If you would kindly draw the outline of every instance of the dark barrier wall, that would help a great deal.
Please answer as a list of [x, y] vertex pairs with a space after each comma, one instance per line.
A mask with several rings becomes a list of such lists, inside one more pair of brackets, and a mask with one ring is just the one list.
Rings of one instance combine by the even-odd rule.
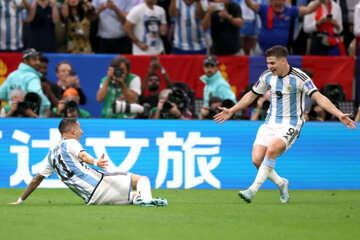
[[[90, 112], [92, 116], [97, 118], [101, 116], [102, 103], [96, 102], [96, 93], [99, 88], [100, 83], [100, 79], [106, 75], [108, 66], [112, 58], [117, 55], [111, 54], [81, 55], [69, 54], [45, 54], [50, 60], [48, 78], [52, 81], [56, 82], [55, 65], [61, 61], [65, 60], [70, 62], [77, 73], [80, 79], [81, 86], [86, 94], [88, 101], [84, 108]], [[346, 94], [346, 99], [351, 99], [353, 84], [355, 62], [355, 58], [351, 57], [329, 57], [299, 56], [289, 56], [289, 63], [294, 67], [311, 69], [314, 73], [314, 83], [319, 89], [329, 83], [338, 83], [342, 85]], [[226, 57], [219, 57], [219, 68], [223, 76], [230, 84], [238, 99], [242, 90], [251, 83], [255, 83], [261, 74], [266, 68], [266, 58], [261, 56], [230, 56]], [[204, 56], [192, 56], [186, 55], [182, 56], [166, 55], [161, 55], [159, 58], [172, 80], [177, 81], [186, 82], [195, 92], [195, 98], [202, 98], [204, 84], [198, 79], [203, 73], [203, 60]], [[21, 59], [21, 54], [10, 54], [0, 53], [0, 84], [10, 72], [16, 69]], [[128, 56], [131, 62], [131, 72], [138, 74], [142, 79], [145, 77], [151, 58], [150, 56], [133, 56]]]
[[[91, 154], [99, 158], [103, 153], [110, 162], [110, 171], [127, 171], [149, 176], [153, 188], [172, 188], [233, 189], [243, 189], [248, 187], [252, 182], [257, 172], [251, 161], [251, 153], [252, 145], [261, 122], [241, 121], [229, 121], [221, 125], [215, 123], [211, 121], [141, 120], [79, 120], [84, 133], [80, 141], [84, 148]], [[277, 159], [276, 166], [277, 172], [290, 180], [291, 189], [360, 189], [360, 138], [359, 129], [351, 131], [338, 122], [313, 122], [305, 124], [300, 136], [290, 150]], [[57, 129], [60, 120], [52, 119], [0, 119], [0, 188], [12, 187], [21, 188], [26, 186], [36, 174], [42, 161], [46, 161], [49, 146], [54, 146], [59, 140], [59, 133]], [[44, 181], [41, 186], [55, 188], [64, 186], [55, 175]], [[275, 185], [268, 180], [262, 188], [269, 189], [274, 189]]]

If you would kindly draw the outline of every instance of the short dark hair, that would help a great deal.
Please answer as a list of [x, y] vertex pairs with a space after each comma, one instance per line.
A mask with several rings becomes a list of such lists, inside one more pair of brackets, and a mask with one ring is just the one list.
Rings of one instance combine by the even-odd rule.
[[68, 64], [71, 68], [72, 70], [72, 66], [71, 63], [65, 60], [60, 62], [56, 65], [55, 69], [57, 73], [58, 71], [58, 69], [61, 64]]
[[49, 60], [46, 56], [40, 55], [40, 62], [44, 62], [48, 64], [49, 62]]
[[76, 126], [77, 122], [77, 119], [75, 118], [64, 118], [60, 123], [58, 128], [60, 133], [62, 134], [60, 135], [62, 135], [67, 132], [70, 131], [71, 127], [72, 127]]
[[130, 71], [130, 61], [124, 56], [117, 56], [111, 60], [110, 65], [110, 66], [115, 68], [120, 67], [118, 66], [122, 63], [125, 63], [126, 67], [129, 73]]
[[287, 58], [288, 56], [288, 51], [285, 47], [278, 45], [277, 45], [270, 48], [265, 52], [265, 56], [267, 57], [271, 57], [272, 56], [278, 58]]

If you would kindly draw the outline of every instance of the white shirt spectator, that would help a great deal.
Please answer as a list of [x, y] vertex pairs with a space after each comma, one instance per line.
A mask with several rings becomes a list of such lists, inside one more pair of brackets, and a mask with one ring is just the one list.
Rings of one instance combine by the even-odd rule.
[[[118, 18], [117, 14], [112, 10], [111, 10], [107, 8], [99, 14], [98, 32], [97, 35], [98, 36], [102, 38], [109, 39], [120, 38], [126, 36], [125, 32], [122, 29], [122, 24]], [[130, 10], [133, 6], [133, 0], [113, 0], [113, 1], [118, 8], [124, 13], [126, 13], [130, 11]], [[92, 4], [97, 11], [101, 3], [103, 3], [106, 5], [108, 0], [93, 0]]]
[[141, 50], [137, 45], [133, 43], [133, 47], [132, 51], [133, 55], [154, 55], [161, 54], [164, 50], [163, 42], [160, 37], [160, 24], [166, 24], [166, 15], [164, 10], [162, 7], [155, 5], [153, 11], [144, 3], [138, 5], [131, 9], [127, 16], [126, 20], [134, 25], [134, 35], [141, 41], [147, 44], [149, 48], [145, 51]]

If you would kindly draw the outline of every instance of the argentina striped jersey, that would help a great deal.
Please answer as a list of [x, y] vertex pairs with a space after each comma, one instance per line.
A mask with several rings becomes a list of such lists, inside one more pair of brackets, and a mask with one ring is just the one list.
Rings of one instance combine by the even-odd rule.
[[103, 177], [103, 173], [96, 170], [90, 167], [78, 157], [79, 153], [84, 150], [80, 143], [75, 139], [68, 139], [66, 140], [61, 140], [58, 145], [50, 150], [48, 154], [46, 164], [40, 169], [39, 174], [48, 177], [54, 172], [60, 179], [63, 182], [73, 191], [79, 196], [84, 199], [87, 204], [91, 197], [97, 186]]
[[267, 124], [289, 124], [295, 127], [301, 127], [305, 121], [304, 118], [304, 93], [310, 96], [318, 90], [311, 79], [303, 72], [299, 69], [290, 67], [289, 73], [283, 78], [273, 75], [270, 70], [266, 70], [260, 77], [252, 89], [253, 92], [259, 95], [264, 94], [268, 89], [270, 92], [270, 104], [265, 122]]
[[[204, 33], [202, 29], [200, 20], [196, 18], [196, 9], [197, 5], [195, 0], [192, 4], [188, 5], [182, 0], [176, 0], [177, 15], [175, 21], [174, 36], [173, 47], [186, 51], [197, 51], [202, 50], [206, 48], [205, 44], [205, 40]], [[206, 6], [208, 2], [201, 0], [201, 5]]]
[[9, 1], [0, 1], [0, 50], [17, 50], [23, 47], [22, 38], [22, 30], [23, 26], [22, 17], [22, 8], [21, 6], [22, 0], [13, 0]]

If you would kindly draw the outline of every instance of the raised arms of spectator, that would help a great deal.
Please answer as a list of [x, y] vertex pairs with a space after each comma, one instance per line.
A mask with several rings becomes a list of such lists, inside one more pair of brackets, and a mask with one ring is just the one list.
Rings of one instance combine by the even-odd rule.
[[[148, 49], [148, 45], [145, 43], [140, 41], [135, 35], [132, 28], [133, 28], [134, 24], [127, 20], [126, 20], [123, 26], [123, 29], [124, 31], [127, 35], [133, 42], [135, 44], [142, 50], [145, 51]], [[160, 25], [162, 26], [164, 24]], [[161, 30], [161, 26], [160, 29]]]
[[246, 5], [255, 12], [257, 12], [255, 13], [259, 12], [260, 6], [260, 4], [251, 0], [245, 0]]
[[158, 69], [162, 70], [161, 71], [161, 73], [166, 83], [166, 88], [172, 88], [172, 84], [171, 80], [169, 76], [161, 64], [159, 60], [152, 60], [149, 67], [147, 74], [141, 86], [141, 96], [144, 97], [144, 94], [146, 90], [147, 90], [149, 86], [148, 83], [150, 75], [156, 71]]
[[28, 12], [30, 10], [31, 6], [31, 4], [29, 0], [22, 0], [21, 6], [22, 8], [27, 10]]
[[55, 24], [60, 21], [60, 15], [59, 10], [56, 3], [56, 0], [50, 0], [50, 2], [52, 6], [52, 22]]
[[106, 79], [99, 89], [96, 96], [97, 101], [100, 102], [104, 101], [105, 97], [106, 98], [108, 86], [109, 86], [109, 83], [114, 73], [114, 69], [113, 67], [109, 67], [107, 73]]
[[234, 17], [228, 13], [227, 9], [224, 10], [219, 12], [219, 16], [223, 19], [227, 19], [232, 25], [238, 28], [242, 28], [243, 24], [243, 21], [241, 17]]
[[[39, 0], [34, 0], [31, 5], [27, 14], [27, 18], [23, 21], [26, 22], [31, 22], [34, 20], [36, 13], [37, 4], [38, 4], [43, 7], [46, 7], [48, 3], [49, 2], [42, 2]], [[60, 16], [58, 8], [56, 2], [56, 0], [50, 0], [50, 2], [52, 6], [52, 21], [54, 24], [58, 22], [60, 20]]]
[[107, 1], [107, 3], [106, 8], [107, 8], [114, 11], [116, 14], [120, 22], [124, 24], [126, 20], [126, 17], [127, 13], [123, 13], [116, 5], [113, 1]]
[[210, 4], [208, 7], [208, 9], [202, 22], [202, 27], [204, 31], [207, 31], [211, 26], [211, 16], [214, 11], [215, 11], [214, 7]]
[[321, 4], [325, 2], [325, 0], [317, 0], [314, 2], [309, 3], [307, 6], [299, 6], [299, 17], [301, 17], [307, 14], [309, 14], [315, 11], [316, 11], [316, 10]]
[[177, 15], [176, 0], [171, 0], [168, 10], [169, 16], [172, 17], [176, 17]]

